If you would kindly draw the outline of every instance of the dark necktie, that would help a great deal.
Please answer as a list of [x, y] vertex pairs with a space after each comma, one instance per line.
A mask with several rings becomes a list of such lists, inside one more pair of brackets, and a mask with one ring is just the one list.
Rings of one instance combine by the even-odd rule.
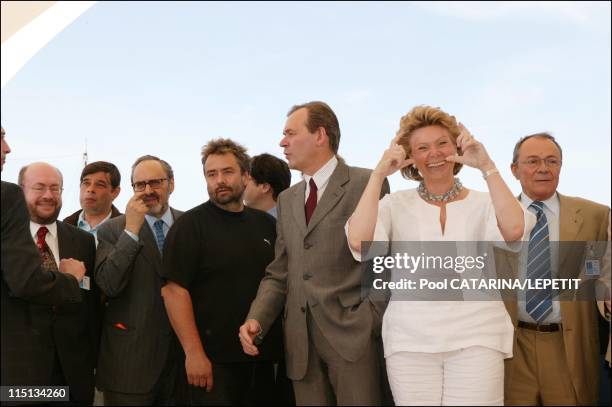
[[53, 272], [53, 271], [57, 272], [58, 270], [57, 264], [53, 255], [50, 249], [45, 240], [48, 230], [46, 226], [41, 226], [37, 232], [37, 241], [36, 243], [40, 254], [43, 261], [42, 266], [44, 270]]
[[[527, 279], [533, 280], [538, 279], [551, 279], [551, 257], [549, 237], [549, 231], [547, 223], [547, 219], [543, 209], [544, 204], [539, 201], [534, 201], [530, 206], [536, 210], [537, 220], [536, 224], [530, 236], [528, 252]], [[549, 287], [541, 290], [531, 289], [527, 291], [526, 300], [526, 311], [537, 323], [541, 323], [552, 311], [552, 289]]]
[[308, 224], [317, 205], [317, 187], [312, 177], [309, 182], [310, 190], [305, 206], [306, 224]]

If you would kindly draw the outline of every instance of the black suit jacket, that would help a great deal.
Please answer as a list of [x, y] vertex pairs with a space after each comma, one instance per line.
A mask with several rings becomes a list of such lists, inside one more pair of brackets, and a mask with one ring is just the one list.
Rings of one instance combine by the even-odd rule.
[[1, 385], [46, 385], [53, 366], [47, 355], [53, 351], [53, 341], [49, 331], [39, 331], [33, 323], [31, 304], [49, 304], [76, 303], [81, 301], [81, 291], [75, 278], [67, 274], [42, 271], [41, 266], [41, 258], [29, 232], [29, 215], [22, 191], [17, 185], [1, 181], [1, 307], [1, 360]]
[[94, 371], [97, 359], [97, 351], [99, 339], [99, 321], [101, 308], [100, 293], [98, 288], [94, 282], [95, 249], [95, 240], [92, 234], [80, 230], [68, 224], [57, 221], [59, 258], [73, 258], [84, 262], [86, 269], [86, 275], [89, 279], [89, 290], [81, 289], [82, 302], [73, 304], [65, 304], [53, 307], [32, 305], [31, 309], [36, 309], [41, 316], [41, 329], [50, 329], [58, 361], [70, 390], [71, 400], [86, 404], [92, 404], [94, 395]]

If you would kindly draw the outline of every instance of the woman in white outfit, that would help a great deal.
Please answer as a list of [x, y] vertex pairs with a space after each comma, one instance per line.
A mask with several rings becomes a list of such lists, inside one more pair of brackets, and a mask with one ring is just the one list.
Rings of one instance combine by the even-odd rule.
[[[536, 218], [525, 212], [500, 175], [485, 149], [455, 118], [437, 108], [426, 106], [417, 106], [401, 119], [399, 131], [375, 169], [355, 211], [347, 223], [348, 243], [356, 259], [360, 261], [361, 241], [518, 241], [528, 236]], [[513, 327], [502, 301], [393, 301], [393, 294], [384, 316], [382, 333], [388, 376], [396, 405], [503, 405], [504, 372], [503, 359], [512, 356]], [[399, 191], [378, 199], [384, 179], [400, 169], [405, 178], [422, 181], [417, 189]], [[478, 169], [483, 173], [489, 192], [469, 191], [454, 177], [464, 165]]]

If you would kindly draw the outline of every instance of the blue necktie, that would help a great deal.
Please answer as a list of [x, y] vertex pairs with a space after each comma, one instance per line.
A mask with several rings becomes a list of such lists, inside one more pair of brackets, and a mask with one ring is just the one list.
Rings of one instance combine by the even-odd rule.
[[163, 220], [160, 219], [156, 221], [155, 220], [154, 225], [155, 235], [158, 248], [161, 254], [162, 252], [163, 254], [163, 249], [165, 238], [163, 231], [163, 224], [164, 224]]
[[[539, 201], [534, 201], [530, 206], [536, 210], [537, 220], [536, 224], [530, 235], [528, 250], [527, 279], [531, 280], [540, 279], [548, 279], [552, 278], [551, 267], [551, 257], [548, 225], [546, 216], [543, 210], [544, 204]], [[552, 311], [552, 290], [549, 286], [548, 288], [539, 290], [531, 289], [527, 291], [526, 300], [526, 311], [537, 323], [541, 323]]]

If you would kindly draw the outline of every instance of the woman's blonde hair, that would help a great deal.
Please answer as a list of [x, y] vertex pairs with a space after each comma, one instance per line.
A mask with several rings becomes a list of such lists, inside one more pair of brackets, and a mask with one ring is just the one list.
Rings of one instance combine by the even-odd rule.
[[[430, 126], [438, 126], [447, 130], [451, 138], [455, 143], [460, 133], [456, 118], [443, 111], [439, 108], [425, 105], [420, 105], [413, 108], [405, 115], [400, 120], [400, 126], [397, 135], [399, 135], [398, 142], [405, 150], [408, 157], [411, 156], [410, 140], [413, 132], [418, 129]], [[402, 176], [407, 179], [422, 181], [423, 179], [414, 165], [410, 165], [401, 170]], [[452, 173], [457, 174], [463, 166], [456, 162]], [[457, 153], [461, 154], [459, 148]]]

